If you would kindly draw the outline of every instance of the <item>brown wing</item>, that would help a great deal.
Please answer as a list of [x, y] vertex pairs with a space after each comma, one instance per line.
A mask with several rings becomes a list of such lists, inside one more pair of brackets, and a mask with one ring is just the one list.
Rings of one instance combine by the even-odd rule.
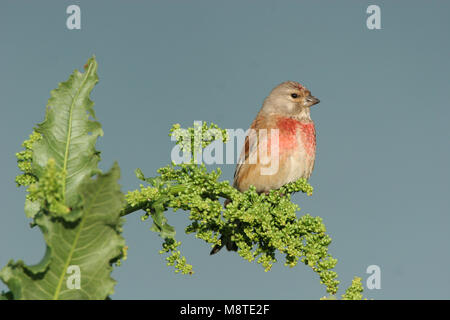
[[234, 175], [234, 181], [233, 186], [239, 190], [239, 180], [247, 174], [243, 171], [250, 169], [248, 165], [251, 160], [253, 162], [257, 160], [258, 136], [257, 129], [260, 129], [268, 127], [268, 123], [266, 123], [265, 117], [258, 115], [252, 123], [248, 134], [245, 139], [244, 145], [241, 151]]
[[[241, 151], [234, 175], [234, 181], [233, 185], [236, 189], [237, 188], [239, 177], [240, 177], [242, 173], [241, 172], [242, 169], [244, 164], [249, 162], [249, 158], [251, 154], [253, 156], [257, 148], [257, 143], [256, 139], [250, 139], [249, 140], [249, 135], [247, 135], [245, 139], [244, 145]], [[250, 145], [250, 140], [253, 142]], [[251, 130], [250, 133], [252, 132]]]

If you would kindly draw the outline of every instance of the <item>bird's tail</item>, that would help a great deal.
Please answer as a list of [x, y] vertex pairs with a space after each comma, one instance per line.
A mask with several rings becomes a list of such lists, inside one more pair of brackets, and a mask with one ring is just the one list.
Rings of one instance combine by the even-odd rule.
[[220, 251], [223, 246], [224, 245], [215, 245], [212, 250], [211, 249], [210, 255], [213, 255]]

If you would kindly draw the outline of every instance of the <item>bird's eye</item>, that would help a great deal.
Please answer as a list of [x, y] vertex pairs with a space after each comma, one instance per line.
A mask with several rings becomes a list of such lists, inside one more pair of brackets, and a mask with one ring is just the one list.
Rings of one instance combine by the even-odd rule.
[[292, 94], [291, 95], [292, 98], [296, 98], [299, 96], [295, 93], [294, 93]]

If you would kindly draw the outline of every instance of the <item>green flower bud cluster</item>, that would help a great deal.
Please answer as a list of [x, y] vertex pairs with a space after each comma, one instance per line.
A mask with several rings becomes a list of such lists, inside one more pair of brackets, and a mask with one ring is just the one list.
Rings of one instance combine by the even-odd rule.
[[64, 173], [56, 168], [55, 159], [49, 159], [45, 172], [39, 181], [33, 173], [32, 163], [33, 157], [33, 144], [42, 139], [42, 134], [33, 131], [29, 138], [22, 143], [23, 150], [16, 154], [18, 168], [24, 173], [19, 175], [15, 179], [17, 186], [23, 186], [28, 187], [28, 193], [26, 197], [27, 200], [25, 210], [27, 212], [27, 206], [34, 207], [33, 211], [37, 211], [41, 208], [58, 215], [70, 213], [70, 209], [64, 205], [63, 183], [64, 179]]
[[123, 261], [127, 260], [128, 250], [128, 246], [124, 246], [122, 250], [122, 254], [121, 256], [115, 263], [116, 266], [120, 266], [122, 265], [122, 261]]
[[69, 214], [70, 210], [64, 203], [63, 184], [65, 173], [55, 167], [55, 159], [50, 159], [48, 162], [45, 173], [38, 182], [33, 183], [29, 188], [29, 199], [32, 201], [36, 201], [40, 203], [40, 207], [48, 211], [57, 215]]
[[[208, 172], [204, 165], [183, 164], [178, 166], [172, 165], [159, 169], [160, 179], [168, 183], [163, 192], [167, 198], [165, 206], [176, 210], [181, 209], [189, 211], [189, 219], [193, 222], [185, 228], [186, 233], [194, 233], [196, 237], [214, 245], [220, 243], [220, 235], [236, 243], [239, 255], [250, 262], [255, 260], [263, 266], [268, 272], [276, 261], [275, 254], [276, 250], [285, 255], [285, 265], [292, 267], [296, 265], [299, 259], [319, 274], [322, 283], [326, 285], [329, 293], [335, 293], [339, 282], [336, 280], [337, 274], [330, 270], [335, 266], [337, 261], [328, 255], [328, 246], [331, 242], [321, 218], [308, 215], [297, 218], [296, 211], [300, 208], [290, 200], [290, 193], [302, 191], [308, 194], [312, 194], [312, 188], [304, 178], [266, 194], [258, 194], [254, 188], [242, 193], [233, 188], [228, 181], [219, 182], [220, 169]], [[230, 199], [231, 203], [224, 209], [220, 197]], [[178, 192], [168, 192], [176, 186]]]
[[352, 283], [348, 288], [345, 293], [345, 294], [342, 295], [343, 300], [362, 300], [363, 298], [362, 291], [363, 293], [363, 286], [361, 282], [362, 279], [359, 277], [355, 277], [352, 281]]
[[205, 122], [199, 122], [194, 122], [194, 126], [187, 129], [181, 129], [180, 124], [174, 124], [170, 130], [169, 136], [175, 139], [177, 145], [179, 145], [181, 150], [185, 152], [189, 152], [191, 154], [193, 163], [197, 163], [197, 155], [201, 150], [209, 145], [214, 141], [219, 140], [226, 142], [228, 139], [228, 134], [226, 130], [219, 128], [217, 124], [212, 123], [209, 125]]
[[24, 141], [21, 146], [26, 150], [19, 151], [16, 155], [18, 167], [23, 174], [16, 176], [16, 179], [15, 179], [17, 186], [28, 186], [36, 182], [38, 180], [32, 172], [33, 145], [33, 143], [41, 139], [42, 135], [34, 131], [29, 135], [29, 139]]
[[186, 263], [186, 259], [183, 255], [182, 257], [180, 251], [176, 248], [182, 243], [177, 241], [173, 238], [165, 238], [163, 245], [163, 249], [158, 252], [161, 254], [168, 253], [170, 254], [166, 259], [168, 266], [175, 266], [175, 273], [189, 274], [193, 274], [192, 265]]

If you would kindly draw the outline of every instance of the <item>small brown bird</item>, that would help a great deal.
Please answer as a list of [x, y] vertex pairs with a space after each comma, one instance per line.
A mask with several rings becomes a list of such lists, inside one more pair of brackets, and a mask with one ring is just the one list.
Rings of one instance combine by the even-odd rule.
[[[234, 187], [243, 192], [253, 185], [258, 193], [267, 193], [273, 189], [277, 189], [286, 184], [302, 178], [309, 179], [314, 167], [316, 147], [316, 134], [314, 124], [310, 116], [310, 107], [320, 102], [316, 97], [312, 96], [309, 90], [296, 81], [286, 81], [275, 87], [264, 101], [261, 109], [252, 123], [244, 144], [234, 175]], [[216, 245], [209, 254], [216, 254], [225, 244], [228, 250], [237, 250], [236, 246], [231, 240], [222, 238], [222, 246]], [[226, 201], [225, 206], [230, 203]]]

